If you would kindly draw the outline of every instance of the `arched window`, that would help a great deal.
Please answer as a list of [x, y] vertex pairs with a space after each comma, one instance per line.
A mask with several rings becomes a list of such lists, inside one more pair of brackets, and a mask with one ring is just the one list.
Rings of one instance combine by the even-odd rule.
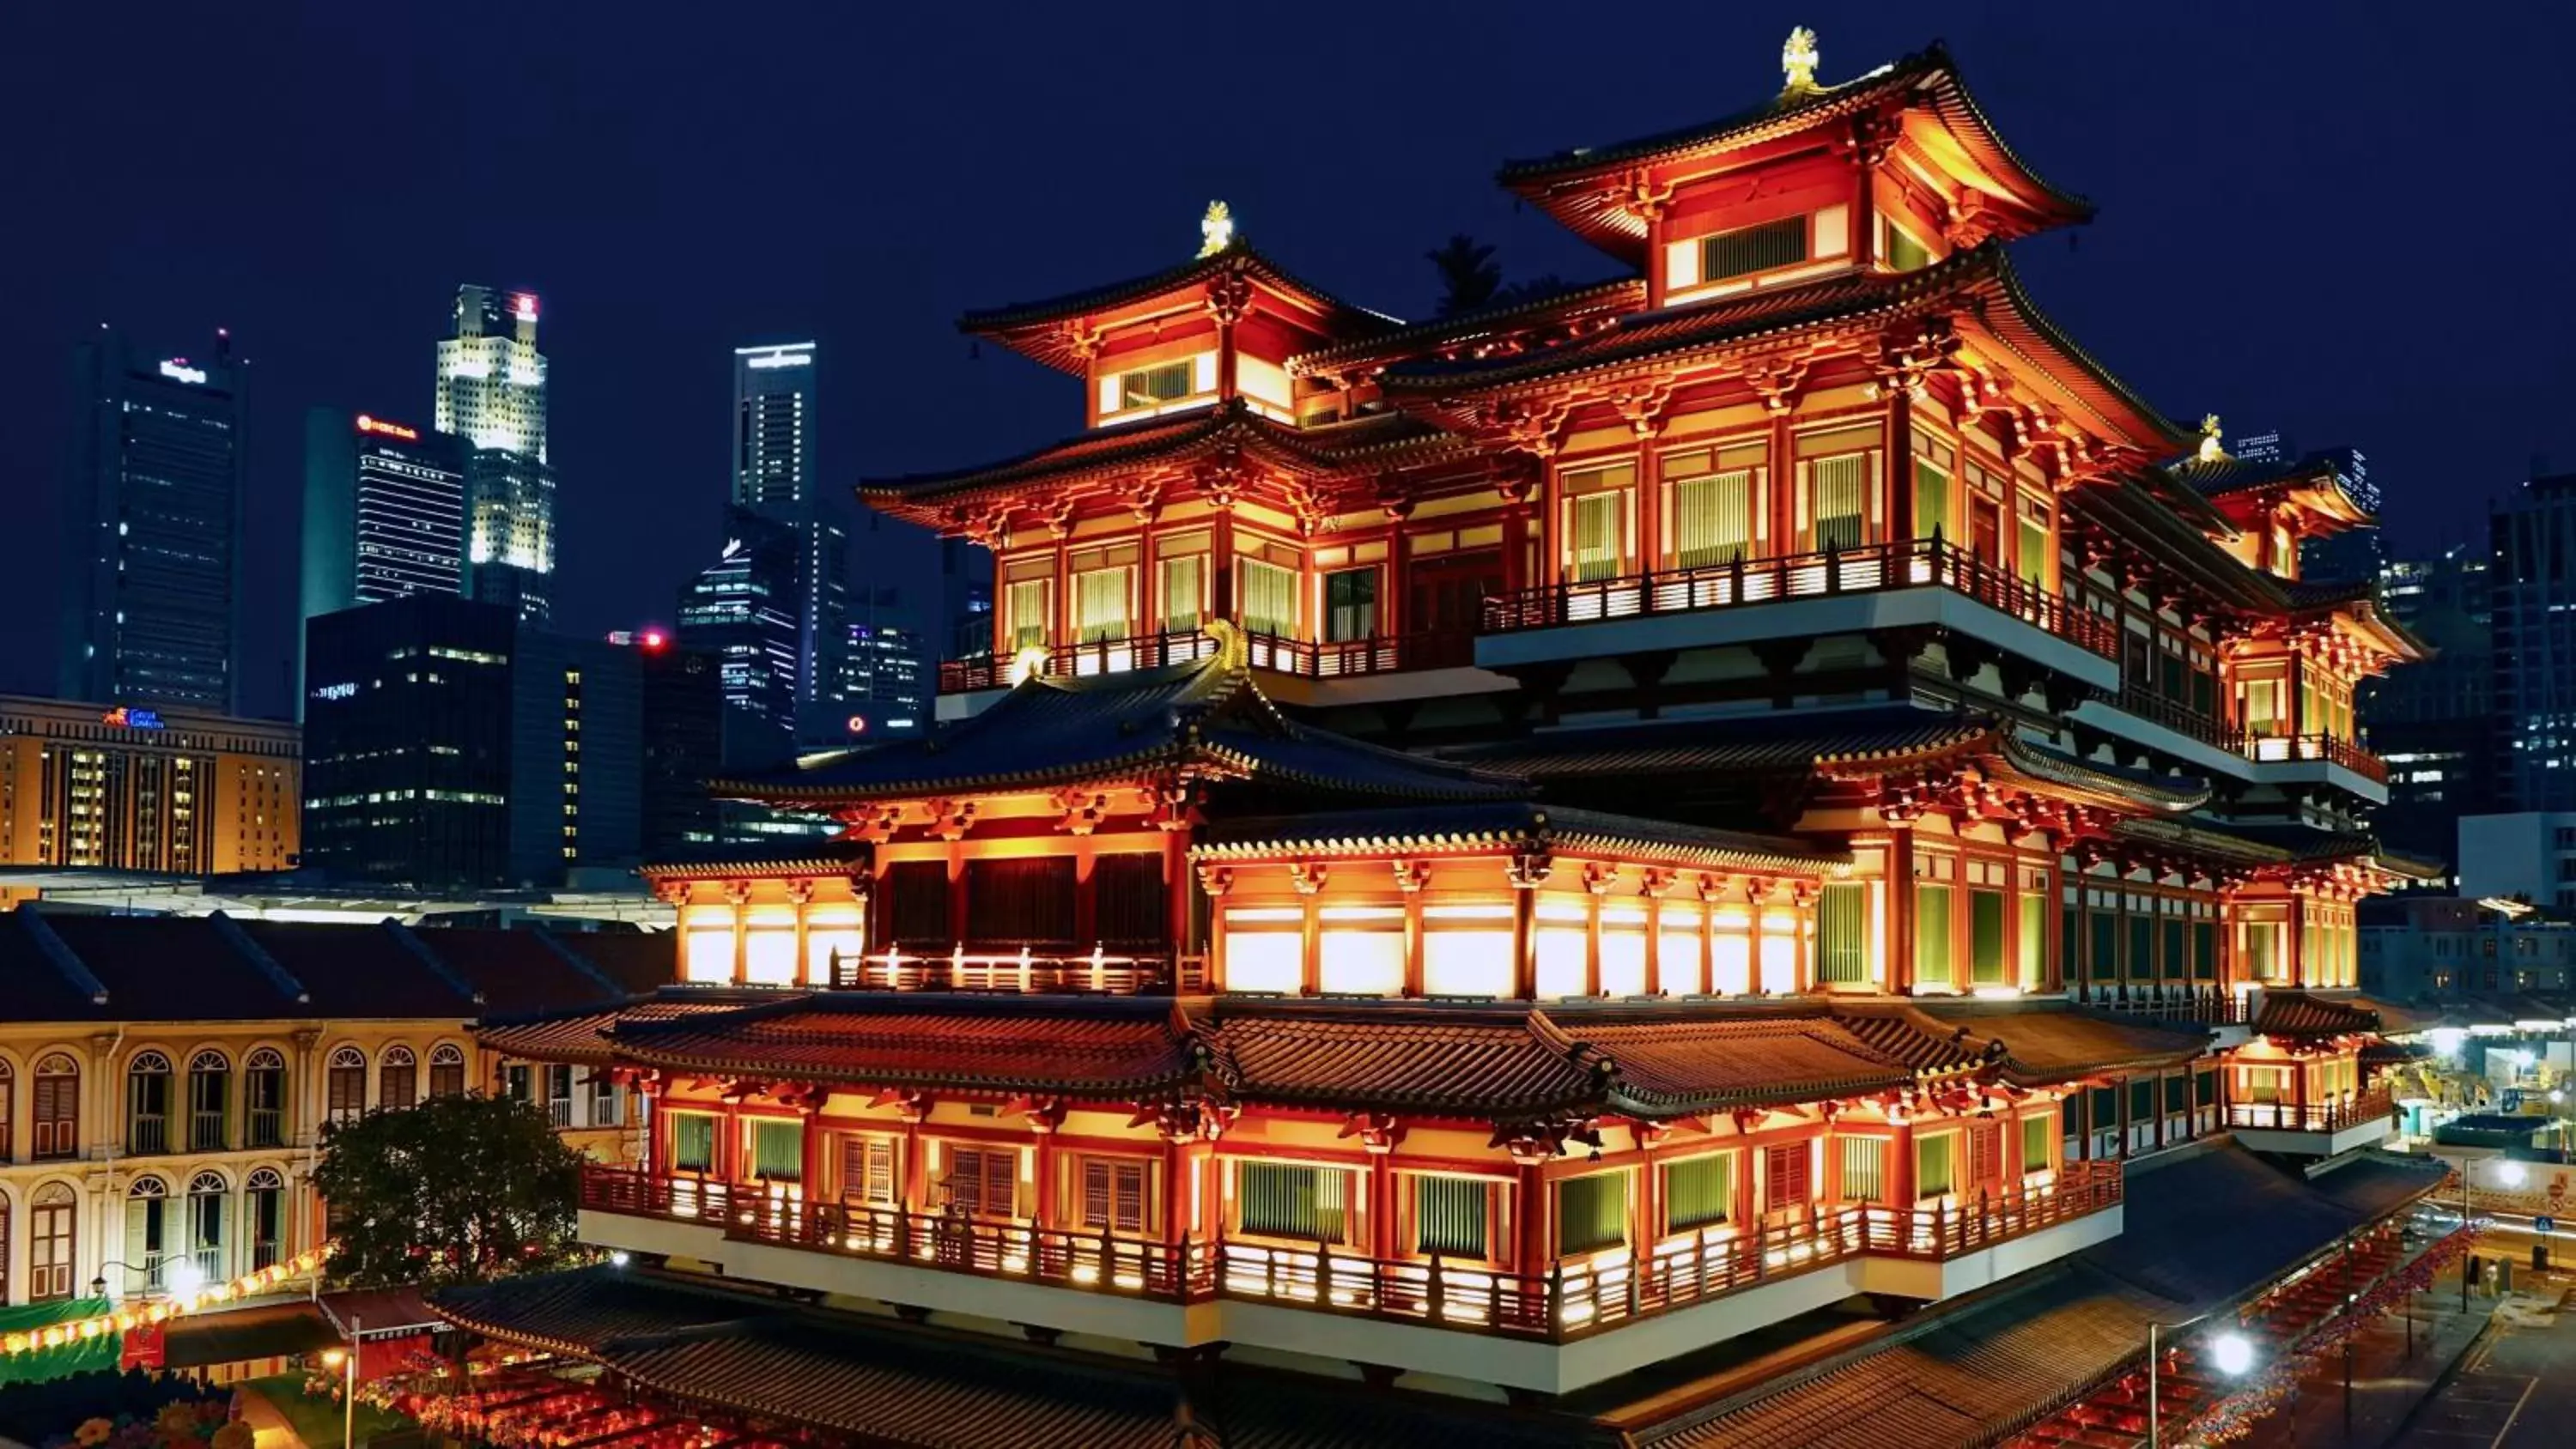
[[[0, 1060], [0, 1162], [14, 1160], [14, 1146], [12, 1128], [14, 1124], [14, 1068], [4, 1060]], [[5, 1288], [5, 1280], [0, 1280], [0, 1288]]]
[[353, 1046], [342, 1046], [332, 1051], [327, 1064], [327, 1120], [334, 1123], [352, 1121], [363, 1114], [366, 1108], [367, 1065], [365, 1055]]
[[172, 1071], [169, 1059], [157, 1050], [137, 1053], [129, 1063], [127, 1152], [132, 1155], [156, 1155], [171, 1151], [170, 1126]]
[[69, 1186], [58, 1182], [39, 1187], [31, 1202], [30, 1263], [30, 1297], [33, 1302], [68, 1298], [75, 1295], [77, 1196]]
[[408, 1046], [395, 1045], [386, 1048], [380, 1056], [378, 1106], [389, 1109], [409, 1108], [416, 1102], [417, 1079], [416, 1058]]
[[429, 1061], [428, 1092], [433, 1097], [462, 1095], [466, 1089], [464, 1054], [458, 1046], [451, 1043], [438, 1045], [432, 1051]]
[[129, 1186], [125, 1246], [122, 1256], [128, 1274], [141, 1274], [139, 1282], [128, 1278], [124, 1288], [128, 1295], [162, 1291], [165, 1282], [164, 1263], [176, 1235], [170, 1232], [168, 1186], [161, 1178], [146, 1175], [138, 1178]]
[[282, 1147], [286, 1141], [286, 1065], [281, 1053], [265, 1046], [250, 1053], [245, 1064], [246, 1147]]
[[212, 1049], [198, 1052], [191, 1060], [188, 1085], [189, 1105], [188, 1145], [191, 1151], [222, 1151], [227, 1147], [230, 1061], [223, 1053]]
[[272, 1267], [283, 1258], [284, 1186], [282, 1175], [272, 1167], [253, 1170], [246, 1182], [246, 1216], [250, 1233], [251, 1253], [250, 1272]]
[[33, 1087], [32, 1121], [32, 1157], [38, 1160], [70, 1159], [79, 1156], [79, 1073], [77, 1063], [69, 1054], [57, 1052], [47, 1055], [37, 1063]]
[[220, 1283], [226, 1279], [224, 1230], [225, 1208], [230, 1186], [219, 1173], [208, 1171], [197, 1174], [191, 1182], [187, 1203], [188, 1249], [193, 1255], [204, 1283]]

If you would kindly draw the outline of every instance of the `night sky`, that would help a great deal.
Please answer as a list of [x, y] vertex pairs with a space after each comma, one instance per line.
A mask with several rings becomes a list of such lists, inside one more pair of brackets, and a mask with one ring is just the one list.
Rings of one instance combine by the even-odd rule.
[[960, 311], [1138, 275], [1188, 257], [1207, 200], [1228, 199], [1248, 240], [1329, 291], [1400, 316], [1427, 313], [1437, 288], [1421, 254], [1462, 229], [1497, 244], [1509, 279], [1608, 276], [1614, 265], [1490, 183], [1499, 161], [1706, 120], [1771, 95], [1790, 26], [1817, 28], [1828, 82], [1944, 38], [2003, 134], [2043, 176], [2098, 203], [2094, 224], [2016, 248], [2038, 301], [2108, 365], [2177, 417], [2220, 411], [2231, 435], [2278, 426], [2303, 447], [2362, 446], [2400, 545], [2482, 535], [2484, 507], [2544, 456], [2576, 469], [2576, 212], [2567, 75], [2576, 15], [2563, 5], [1831, 5], [1158, 7], [1130, 16], [1100, 5], [10, 4], [0, 27], [0, 247], [12, 296], [0, 366], [0, 485], [14, 501], [0, 603], [26, 626], [0, 640], [0, 690], [51, 691], [60, 479], [71, 347], [105, 319], [174, 354], [228, 325], [254, 368], [251, 708], [286, 711], [302, 409], [324, 403], [428, 423], [433, 349], [459, 281], [539, 292], [560, 492], [559, 623], [585, 633], [669, 617], [673, 588], [720, 545], [732, 346], [813, 336], [821, 343], [826, 485], [1000, 457], [1078, 429], [1082, 398], [1070, 379], [954, 332]]

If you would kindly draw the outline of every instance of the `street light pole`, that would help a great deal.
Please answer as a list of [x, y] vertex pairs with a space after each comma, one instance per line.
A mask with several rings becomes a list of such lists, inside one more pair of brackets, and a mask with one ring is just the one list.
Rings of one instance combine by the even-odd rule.
[[359, 1354], [362, 1341], [362, 1320], [353, 1314], [350, 1329], [351, 1350], [348, 1356], [344, 1384], [344, 1434], [343, 1449], [354, 1449], [354, 1416]]
[[2464, 1315], [2470, 1311], [2470, 1274], [2474, 1259], [2467, 1245], [2472, 1241], [2467, 1235], [2470, 1222], [2470, 1178], [2471, 1159], [2463, 1155], [2459, 1162], [2462, 1181], [2462, 1220], [2461, 1227], [2464, 1245], [2461, 1268], [2461, 1310]]

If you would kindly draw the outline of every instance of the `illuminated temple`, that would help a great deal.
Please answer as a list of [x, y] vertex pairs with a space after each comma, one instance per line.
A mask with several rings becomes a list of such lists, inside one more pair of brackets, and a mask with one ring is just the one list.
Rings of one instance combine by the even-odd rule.
[[[2438, 1175], [2391, 1155], [2374, 1005], [2355, 997], [2355, 901], [2421, 869], [2381, 852], [2366, 826], [2386, 773], [2354, 733], [2355, 685], [2424, 651], [2359, 588], [2302, 580], [2300, 543], [2368, 520], [2330, 468], [2243, 462], [2141, 397], [2038, 310], [2007, 248], [2091, 214], [2017, 158], [1938, 48], [1829, 86], [1802, 31], [1778, 96], [1709, 125], [1505, 165], [1501, 184], [1614, 259], [1616, 279], [1409, 324], [1349, 303], [1262, 252], [1215, 206], [1192, 258], [1133, 280], [969, 315], [964, 330], [1068, 375], [1086, 427], [1035, 453], [861, 488], [869, 505], [990, 549], [996, 571], [992, 647], [943, 667], [938, 730], [719, 791], [846, 822], [832, 843], [647, 869], [679, 914], [674, 986], [616, 1009], [487, 1023], [487, 1049], [630, 1083], [647, 1102], [621, 1161], [587, 1173], [581, 1230], [619, 1265], [450, 1292], [442, 1309], [476, 1334], [602, 1367], [624, 1394], [720, 1420], [731, 1442], [1162, 1445], [1400, 1443], [1744, 1445], [2134, 1442], [2146, 1325], [2229, 1304], [2251, 1327], [2326, 1254], [2379, 1252]], [[2174, 1362], [2166, 1412], [2206, 1410], [2210, 1377]]]

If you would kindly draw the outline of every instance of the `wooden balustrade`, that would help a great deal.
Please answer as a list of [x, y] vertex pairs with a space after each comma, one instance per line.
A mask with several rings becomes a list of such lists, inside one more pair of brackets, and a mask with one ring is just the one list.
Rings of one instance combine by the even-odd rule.
[[2254, 1129], [2333, 1133], [2392, 1117], [2395, 1110], [2393, 1098], [2384, 1086], [2345, 1094], [2320, 1102], [2230, 1102], [2225, 1115], [2229, 1126]]
[[[1378, 636], [1346, 641], [1306, 641], [1273, 633], [1245, 631], [1246, 658], [1251, 667], [1309, 678], [1326, 679], [1473, 665], [1473, 634], [1463, 628]], [[1187, 631], [1045, 646], [1032, 660], [1039, 674], [1050, 677], [1076, 677], [1158, 667], [1210, 657], [1218, 648], [1210, 635]], [[938, 690], [945, 694], [1009, 687], [1023, 666], [1016, 654], [941, 661]]]
[[601, 1167], [584, 1168], [580, 1205], [589, 1210], [715, 1225], [732, 1239], [969, 1274], [1180, 1303], [1228, 1298], [1557, 1342], [1718, 1299], [1752, 1287], [1863, 1256], [1946, 1262], [2119, 1204], [2124, 1183], [2118, 1162], [2067, 1163], [2045, 1183], [1969, 1200], [1901, 1208], [1855, 1205], [1813, 1208], [1805, 1219], [1740, 1231], [1721, 1227], [1673, 1237], [1645, 1249], [1586, 1255], [1557, 1262], [1544, 1273], [1511, 1272], [1471, 1261], [1439, 1258], [1380, 1260], [1325, 1244], [1308, 1247], [1226, 1238], [1168, 1243], [1096, 1232], [846, 1203], [808, 1204], [783, 1184], [757, 1189]]
[[1197, 994], [1207, 991], [1206, 958], [1195, 954], [1126, 954], [1105, 950], [1083, 953], [1024, 951], [879, 952], [857, 957], [835, 957], [831, 984], [838, 990], [953, 991], [1064, 994]]

